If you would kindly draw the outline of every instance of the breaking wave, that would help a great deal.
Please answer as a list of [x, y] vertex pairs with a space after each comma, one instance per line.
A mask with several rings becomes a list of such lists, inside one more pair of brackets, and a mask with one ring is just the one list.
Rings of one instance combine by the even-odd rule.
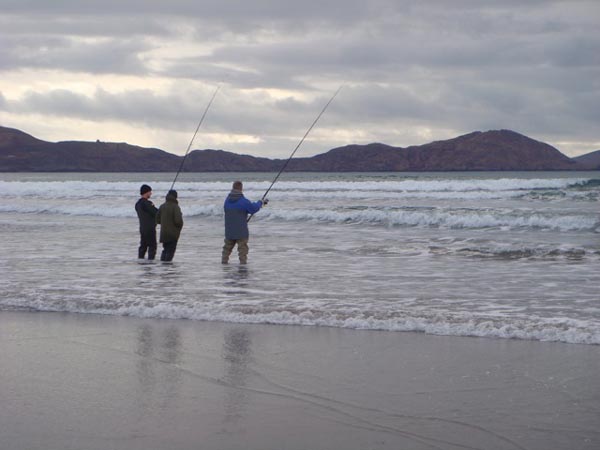
[[[597, 216], [571, 214], [559, 215], [545, 215], [539, 212], [490, 210], [481, 209], [399, 208], [364, 207], [337, 208], [336, 210], [324, 209], [278, 209], [272, 208], [262, 210], [256, 220], [272, 220], [310, 222], [325, 222], [343, 224], [365, 224], [389, 226], [400, 226], [478, 229], [487, 228], [529, 228], [568, 231], [594, 231], [599, 225]], [[76, 204], [70, 203], [49, 205], [43, 204], [29, 204], [25, 203], [16, 205], [0, 205], [0, 212], [8, 212], [86, 216], [117, 217], [125, 218], [136, 216], [132, 205], [124, 206], [95, 203]], [[192, 205], [182, 207], [185, 217], [221, 217], [223, 213], [222, 204]]]
[[31, 310], [130, 316], [144, 318], [180, 319], [242, 323], [336, 327], [364, 330], [375, 330], [401, 332], [420, 332], [436, 335], [463, 336], [549, 341], [579, 344], [600, 344], [600, 324], [592, 320], [582, 320], [565, 318], [503, 317], [468, 314], [436, 313], [424, 313], [419, 314], [398, 312], [381, 313], [335, 310], [330, 311], [307, 308], [269, 309], [265, 307], [237, 307], [229, 308], [213, 305], [208, 307], [200, 303], [186, 304], [161, 302], [153, 305], [147, 305], [141, 302], [133, 302], [127, 305], [80, 304], [71, 302], [34, 300], [30, 302], [8, 303], [1, 306], [5, 309], [27, 309]]
[[511, 247], [499, 245], [493, 246], [478, 246], [473, 245], [455, 248], [438, 246], [430, 246], [429, 251], [435, 254], [454, 254], [476, 258], [511, 259], [553, 259], [580, 260], [586, 258], [600, 258], [600, 251], [578, 247], [563, 246], [555, 247], [544, 246], [532, 247]]
[[[276, 186], [276, 191], [285, 192], [289, 191], [310, 192], [348, 192], [375, 191], [396, 193], [471, 192], [481, 191], [486, 192], [549, 190], [563, 190], [573, 188], [596, 187], [600, 185], [600, 180], [585, 178], [524, 179], [516, 178], [503, 178], [499, 179], [414, 179], [355, 181], [280, 181]], [[105, 181], [0, 181], [0, 191], [5, 196], [34, 196], [48, 198], [88, 198], [100, 196], [136, 196], [141, 183], [121, 181], [117, 182]], [[229, 191], [231, 184], [227, 182], [181, 182], [177, 184], [178, 191], [186, 193], [197, 193], [208, 192], [221, 193]], [[266, 180], [259, 182], [245, 182], [246, 191], [263, 193], [272, 183]], [[153, 190], [159, 194], [166, 193], [171, 186], [171, 182], [152, 182]]]
[[[257, 220], [275, 220], [308, 222], [312, 221], [345, 224], [365, 224], [389, 226], [429, 227], [478, 229], [485, 228], [528, 228], [570, 231], [594, 231], [599, 225], [598, 220], [595, 216], [575, 215], [544, 215], [540, 213], [525, 213], [480, 210], [421, 208], [393, 209], [363, 207], [333, 210], [325, 209], [296, 209], [290, 210], [270, 208], [264, 210], [257, 216]], [[131, 205], [125, 206], [104, 205], [95, 204], [68, 204], [50, 205], [26, 204], [15, 206], [0, 206], [0, 212], [9, 212], [87, 216], [118, 217], [132, 217], [136, 214]], [[218, 217], [223, 215], [222, 204], [212, 204], [208, 205], [192, 205], [182, 208], [185, 217], [213, 216]]]
[[451, 210], [447, 211], [435, 209], [425, 210], [392, 210], [368, 209], [361, 210], [347, 210], [339, 211], [319, 210], [267, 211], [260, 212], [263, 217], [292, 221], [318, 221], [340, 223], [363, 223], [378, 224], [390, 226], [418, 226], [452, 228], [533, 228], [569, 231], [570, 230], [594, 230], [598, 225], [597, 218], [579, 215], [547, 216], [538, 213], [517, 215], [513, 212], [509, 213], [481, 210]]

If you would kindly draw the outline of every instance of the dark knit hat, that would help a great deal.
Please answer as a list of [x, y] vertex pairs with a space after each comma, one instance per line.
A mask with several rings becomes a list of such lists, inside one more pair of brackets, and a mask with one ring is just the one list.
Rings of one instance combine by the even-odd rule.
[[146, 193], [150, 191], [152, 191], [152, 189], [149, 185], [143, 184], [140, 189], [140, 195], [144, 195]]
[[176, 199], [178, 195], [177, 191], [175, 190], [169, 190], [167, 194], [167, 197], [172, 197]]

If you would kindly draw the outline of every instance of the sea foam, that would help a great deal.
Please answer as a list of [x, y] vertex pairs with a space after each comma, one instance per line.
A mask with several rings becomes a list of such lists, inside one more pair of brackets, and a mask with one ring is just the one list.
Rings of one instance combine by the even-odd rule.
[[463, 336], [549, 341], [577, 344], [600, 344], [600, 323], [592, 320], [587, 321], [564, 318], [549, 319], [529, 317], [478, 316], [470, 313], [458, 314], [454, 313], [416, 314], [407, 313], [386, 315], [381, 313], [376, 315], [355, 310], [348, 311], [300, 309], [296, 311], [292, 309], [246, 308], [229, 308], [214, 304], [208, 306], [200, 303], [188, 304], [165, 302], [150, 305], [139, 302], [127, 305], [108, 305], [58, 301], [47, 301], [39, 299], [30, 302], [10, 304], [5, 301], [4, 308], [11, 307], [41, 311], [84, 313], [129, 316], [144, 318], [180, 319], [242, 323], [315, 326], [320, 326], [368, 330], [403, 332], [421, 332], [434, 335]]

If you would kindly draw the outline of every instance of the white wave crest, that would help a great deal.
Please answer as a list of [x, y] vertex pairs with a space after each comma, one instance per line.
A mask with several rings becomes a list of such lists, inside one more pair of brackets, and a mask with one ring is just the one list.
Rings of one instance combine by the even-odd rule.
[[455, 314], [415, 315], [402, 314], [395, 317], [377, 317], [368, 313], [328, 311], [298, 310], [251, 310], [219, 308], [215, 306], [209, 307], [200, 304], [186, 305], [163, 302], [150, 306], [139, 303], [126, 306], [108, 307], [99, 305], [91, 306], [67, 302], [46, 302], [38, 299], [27, 304], [21, 302], [17, 305], [4, 304], [3, 308], [28, 308], [41, 311], [52, 311], [130, 316], [142, 318], [181, 319], [243, 323], [315, 326], [323, 326], [356, 329], [404, 332], [421, 332], [434, 335], [463, 336], [548, 341], [578, 344], [600, 344], [600, 323], [573, 319], [507, 318], [474, 317], [470, 314], [459, 315]]
[[[260, 211], [256, 218], [260, 219], [305, 222], [314, 221], [319, 222], [367, 224], [390, 226], [401, 226], [479, 229], [486, 228], [534, 228], [567, 231], [593, 231], [599, 225], [596, 217], [581, 215], [563, 215], [547, 216], [539, 213], [490, 211], [486, 210], [451, 210], [429, 209], [403, 210], [375, 208], [330, 210], [326, 209], [279, 209], [272, 207]], [[55, 204], [24, 203], [18, 204], [0, 205], [0, 212], [8, 212], [110, 217], [121, 218], [136, 217], [133, 205], [123, 206], [119, 204], [103, 203], [75, 203], [70, 202]], [[193, 204], [181, 206], [185, 217], [209, 216], [218, 217], [223, 215], [222, 204]]]
[[[276, 186], [274, 191], [323, 192], [367, 192], [371, 191], [415, 193], [472, 192], [480, 191], [494, 192], [548, 189], [566, 189], [570, 187], [583, 185], [588, 182], [589, 178], [522, 179], [518, 178], [501, 178], [498, 179], [411, 179], [355, 181], [280, 181]], [[9, 197], [34, 196], [49, 198], [88, 198], [101, 196], [137, 196], [141, 182], [115, 181], [0, 181], [0, 192]], [[227, 193], [232, 185], [228, 182], [217, 181], [213, 182], [197, 181], [199, 182], [179, 182], [176, 188], [182, 193], [200, 193], [210, 191], [221, 193]], [[269, 187], [270, 181], [250, 181], [244, 184], [247, 192], [259, 195]], [[163, 196], [171, 186], [171, 182], [151, 182], [154, 192]]]
[[497, 212], [475, 211], [445, 211], [433, 210], [413, 211], [372, 209], [335, 211], [321, 209], [317, 210], [300, 209], [296, 210], [278, 210], [273, 209], [266, 211], [261, 211], [260, 216], [289, 221], [317, 221], [341, 223], [364, 223], [381, 224], [389, 226], [417, 226], [459, 228], [497, 228], [501, 227], [516, 228], [530, 228], [553, 229], [566, 231], [571, 230], [593, 230], [597, 223], [596, 218], [576, 215], [554, 216], [549, 217], [539, 214], [516, 215]]

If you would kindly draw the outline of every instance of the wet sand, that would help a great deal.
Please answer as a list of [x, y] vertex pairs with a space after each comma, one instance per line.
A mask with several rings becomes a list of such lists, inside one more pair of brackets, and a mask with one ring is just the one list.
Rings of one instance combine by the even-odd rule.
[[214, 323], [180, 320], [162, 320], [60, 313], [0, 312], [0, 446], [1, 450], [162, 449], [299, 449], [599, 449], [600, 439], [600, 346], [475, 338], [432, 336], [426, 334], [346, 330], [331, 328]]

